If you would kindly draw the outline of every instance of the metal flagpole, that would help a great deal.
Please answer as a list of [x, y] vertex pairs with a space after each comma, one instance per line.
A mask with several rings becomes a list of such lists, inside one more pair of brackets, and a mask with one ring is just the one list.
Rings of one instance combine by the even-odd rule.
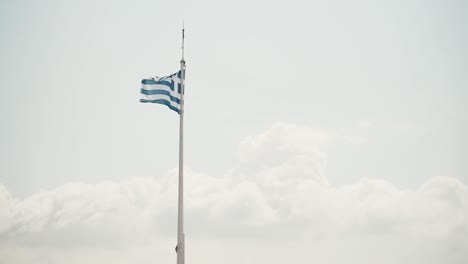
[[183, 214], [183, 128], [184, 106], [184, 99], [185, 77], [185, 71], [184, 48], [184, 27], [183, 25], [182, 34], [182, 58], [180, 62], [181, 70], [181, 89], [180, 112], [180, 118], [179, 141], [179, 177], [178, 200], [178, 232], [176, 252], [177, 252], [177, 264], [185, 264], [185, 244], [183, 224], [184, 215]]

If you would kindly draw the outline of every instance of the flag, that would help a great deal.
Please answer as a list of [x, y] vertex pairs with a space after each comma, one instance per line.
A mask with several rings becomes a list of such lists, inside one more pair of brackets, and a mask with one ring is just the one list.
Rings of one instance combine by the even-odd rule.
[[179, 72], [173, 74], [158, 78], [158, 77], [143, 79], [141, 82], [142, 86], [141, 91], [142, 99], [141, 97], [140, 102], [145, 103], [155, 103], [162, 104], [167, 106], [171, 109], [180, 114], [181, 109], [182, 77], [181, 71], [177, 71]]

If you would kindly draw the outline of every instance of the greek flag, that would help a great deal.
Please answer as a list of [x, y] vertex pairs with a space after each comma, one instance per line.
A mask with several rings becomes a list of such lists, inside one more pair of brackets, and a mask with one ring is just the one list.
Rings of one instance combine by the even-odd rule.
[[179, 72], [159, 78], [157, 77], [144, 79], [141, 81], [142, 85], [141, 91], [142, 97], [139, 102], [146, 103], [157, 103], [165, 105], [180, 114], [181, 104], [182, 77], [181, 71], [177, 71]]

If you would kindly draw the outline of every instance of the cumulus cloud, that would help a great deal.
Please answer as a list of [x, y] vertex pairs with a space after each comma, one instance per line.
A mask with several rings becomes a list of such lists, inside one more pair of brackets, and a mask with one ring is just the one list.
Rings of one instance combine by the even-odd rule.
[[[277, 181], [294, 180], [301, 178], [312, 179], [324, 183], [326, 182], [325, 171], [327, 160], [327, 154], [320, 148], [332, 138], [331, 134], [305, 127], [300, 127], [296, 125], [277, 123], [265, 132], [247, 138], [241, 142], [238, 153], [241, 163], [238, 169], [241, 173], [245, 173], [247, 178], [254, 176], [263, 177], [267, 182], [275, 183], [280, 183]], [[281, 182], [280, 186], [288, 188], [286, 182]]]
[[[394, 241], [407, 241], [410, 237], [450, 246], [458, 254], [453, 263], [466, 256], [463, 250], [468, 244], [468, 187], [457, 178], [443, 177], [433, 178], [415, 190], [400, 189], [388, 182], [377, 178], [360, 180], [351, 184], [340, 186], [331, 186], [325, 178], [327, 155], [323, 148], [334, 137], [325, 132], [290, 124], [276, 124], [265, 132], [245, 139], [239, 146], [239, 166], [228, 171], [223, 177], [215, 177], [186, 168], [186, 216], [188, 239], [198, 240], [200, 246], [212, 241], [222, 242], [224, 238], [240, 237], [267, 241], [273, 237], [281, 244], [285, 241], [312, 243], [338, 236], [342, 242], [354, 236], [392, 236]], [[177, 181], [177, 170], [171, 170], [161, 177], [133, 178], [118, 182], [106, 182], [94, 184], [71, 183], [21, 199], [14, 198], [4, 186], [0, 185], [0, 251], [13, 248], [22, 251], [25, 247], [36, 248], [67, 248], [86, 250], [120, 248], [124, 251], [139, 245], [145, 248], [156, 243], [155, 239], [169, 241], [176, 233]], [[12, 250], [8, 250], [9, 259], [18, 260]]]

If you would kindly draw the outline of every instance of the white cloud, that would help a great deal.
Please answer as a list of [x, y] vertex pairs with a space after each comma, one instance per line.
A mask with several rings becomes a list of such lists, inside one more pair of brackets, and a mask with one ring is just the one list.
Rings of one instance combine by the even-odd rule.
[[[468, 233], [468, 187], [461, 181], [448, 177], [433, 178], [415, 190], [401, 190], [386, 180], [364, 179], [349, 185], [331, 186], [325, 178], [327, 155], [322, 146], [333, 140], [333, 135], [305, 127], [286, 124], [277, 124], [265, 132], [244, 140], [239, 147], [240, 164], [221, 177], [214, 177], [186, 168], [186, 205], [187, 243], [194, 242], [193, 249], [215, 247], [229, 255], [238, 250], [252, 254], [244, 258], [241, 263], [259, 262], [266, 253], [278, 256], [268, 261], [278, 264], [285, 253], [294, 254], [293, 248], [302, 248], [308, 244], [324, 243], [320, 256], [327, 260], [326, 244], [337, 244], [347, 254], [355, 254], [348, 250], [355, 247], [355, 238], [372, 249], [377, 238], [389, 237], [383, 249], [377, 247], [374, 253], [370, 252], [362, 258], [375, 261], [375, 254], [385, 255], [396, 244], [415, 248], [415, 252], [396, 253], [389, 261], [405, 256], [417, 258], [420, 250], [436, 249], [433, 254], [448, 255], [454, 264], [467, 257]], [[0, 255], [9, 263], [32, 263], [39, 255], [45, 258], [44, 263], [60, 263], [69, 256], [78, 255], [74, 263], [99, 263], [114, 259], [108, 250], [119, 249], [119, 254], [114, 255], [116, 263], [128, 261], [135, 255], [143, 262], [150, 262], [152, 253], [151, 246], [173, 247], [176, 229], [177, 184], [176, 169], [158, 178], [134, 178], [118, 182], [106, 182], [95, 184], [71, 183], [34, 194], [24, 199], [16, 199], [0, 184]], [[171, 250], [160, 250], [157, 260], [164, 261], [170, 258]], [[254, 241], [261, 244], [257, 252], [248, 250], [243, 246]], [[200, 264], [208, 259], [194, 250], [192, 254], [199, 257]], [[284, 244], [283, 252], [268, 252]], [[234, 247], [225, 252], [222, 245]], [[339, 258], [330, 263], [341, 263]]]
[[277, 123], [263, 133], [247, 138], [241, 142], [239, 149], [239, 155], [241, 163], [238, 169], [240, 174], [245, 174], [250, 180], [253, 176], [257, 176], [256, 182], [264, 180], [263, 185], [279, 183], [278, 188], [288, 188], [288, 182], [294, 181], [302, 178], [315, 180], [324, 183], [326, 182], [324, 170], [325, 170], [327, 161], [327, 154], [319, 148], [333, 138], [330, 134], [305, 127], [300, 127], [296, 125]]

